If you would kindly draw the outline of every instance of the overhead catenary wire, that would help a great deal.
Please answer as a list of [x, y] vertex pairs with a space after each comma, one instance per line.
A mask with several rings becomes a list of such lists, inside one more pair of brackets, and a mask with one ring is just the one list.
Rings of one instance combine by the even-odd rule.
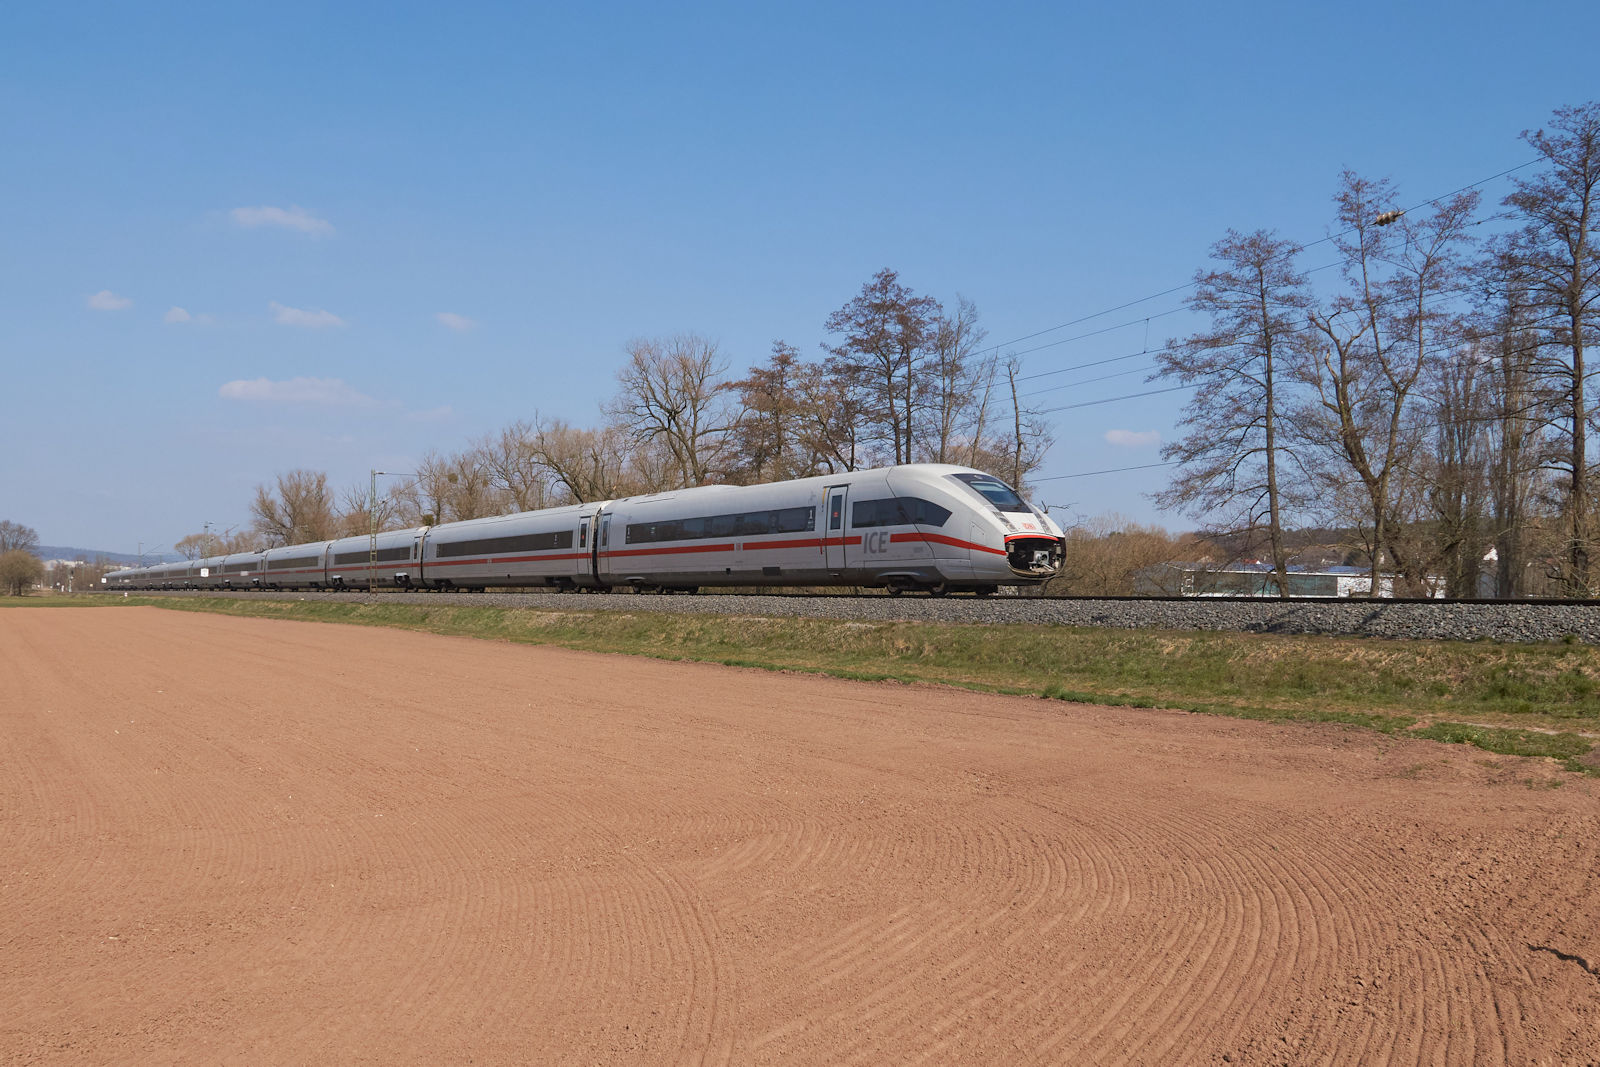
[[[1132, 353], [1074, 364], [1067, 367], [1016, 378], [1018, 382], [1072, 372], [1147, 355], [1158, 357], [1173, 355], [1175, 351], [1165, 347], [1150, 353]], [[1119, 375], [1108, 375], [1102, 377], [1047, 387], [1018, 394], [1019, 399], [1035, 396], [1056, 390], [1108, 379]], [[1433, 296], [1452, 296], [1482, 291], [1482, 286], [1472, 283], [1465, 285], [1431, 290]], [[1413, 298], [1409, 293], [1374, 299], [1370, 302], [1372, 307], [1379, 308], [1395, 303], [1408, 302]], [[1103, 401], [1091, 401], [1079, 406], [1112, 402], [1119, 399], [1134, 399], [1154, 393], [1135, 393], [1122, 398], [1109, 398]], [[1065, 408], [1053, 408], [1040, 411], [1034, 410], [1027, 413], [1035, 415], [1048, 414]], [[1333, 262], [1314, 269], [1320, 271], [1339, 265]], [[1157, 390], [1153, 392], [1164, 392], [1173, 390]]]
[[[1040, 344], [1014, 354], [1023, 355], [1103, 335], [1143, 323], [1145, 327], [1145, 351], [1075, 364], [1071, 366], [1019, 376], [1014, 381], [1029, 381], [1148, 355], [1149, 321], [1190, 310], [1184, 305], [1117, 324]], [[1199, 283], [1197, 279], [1000, 343], [984, 350], [983, 354], [995, 353], [1008, 346], [1037, 338], [1166, 296], [1192, 289]], [[1176, 385], [1035, 410], [1028, 414], [1039, 416], [1161, 395], [1191, 388], [1193, 385]], [[1408, 212], [1432, 205], [1502, 178], [1540, 162], [1542, 157], [1535, 157], [1486, 177], [1403, 209]], [[1034, 479], [1040, 482], [1162, 468], [1174, 465], [1177, 460]], [[1114, 378], [1130, 372], [1120, 372], [1086, 380], [1043, 388], [1019, 395], [1019, 399]], [[1286, 255], [1297, 255], [1310, 248], [1333, 242], [1356, 231], [1356, 226], [1292, 248]], [[1468, 285], [1438, 291], [1435, 295], [1451, 295], [1474, 291], [1480, 287]], [[1474, 228], [1510, 216], [1500, 212], [1470, 223]], [[1339, 266], [1337, 261], [1309, 269], [1304, 274], [1314, 274]], [[1152, 355], [1170, 355], [1170, 351], [1163, 348]]]
[[[1058, 384], [1019, 394], [1019, 400], [1065, 389], [1073, 388], [1136, 374], [1148, 374], [1159, 368], [1153, 364], [1079, 380]], [[1142, 352], [1135, 354], [1136, 358], [1162, 354]]]
[[[1186, 307], [1177, 307], [1154, 313], [1143, 318], [1129, 320], [1123, 323], [1067, 338], [1061, 339], [1015, 353], [1019, 356], [1102, 335], [1138, 325], [1142, 323], [1147, 327], [1151, 320], [1190, 310]], [[1089, 366], [1094, 364], [1081, 364], [1069, 367], [1018, 376], [1017, 381], [1025, 381], [1062, 373], [1068, 373], [1083, 366]], [[1307, 269], [1303, 273], [1308, 275], [1318, 273], [1339, 266], [1338, 261]]]
[[1031, 413], [1037, 415], [1042, 415], [1077, 409], [1173, 392], [1194, 387], [1186, 384], [1144, 391], [1118, 396], [1086, 401], [1039, 410]]
[[1159, 462], [1092, 471], [1078, 472], [1039, 478], [1029, 477], [1029, 483], [1048, 482], [1136, 471], [1173, 466], [1179, 464], [1179, 459]]
[[[1157, 299], [1193, 288], [1196, 284], [1195, 280], [1190, 281], [1040, 330], [988, 346], [977, 354], [984, 355], [996, 353], [1010, 346], [1065, 329]], [[1485, 185], [1542, 161], [1543, 156], [1530, 159], [1496, 173], [1403, 209], [1408, 212], [1431, 206], [1456, 195]], [[1303, 244], [1297, 244], [1290, 254], [1296, 254], [1310, 248], [1334, 241], [1355, 231], [1355, 226]], [[1027, 351], [1036, 351], [1052, 345], [1041, 345]]]

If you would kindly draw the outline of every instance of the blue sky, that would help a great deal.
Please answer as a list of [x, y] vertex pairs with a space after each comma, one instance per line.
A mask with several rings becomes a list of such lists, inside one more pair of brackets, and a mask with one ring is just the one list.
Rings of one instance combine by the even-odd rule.
[[[763, 358], [777, 337], [816, 354], [825, 317], [885, 265], [920, 293], [973, 299], [999, 344], [1185, 283], [1226, 228], [1271, 228], [1305, 241], [1326, 235], [1332, 188], [1342, 167], [1396, 180], [1407, 203], [1429, 199], [1528, 160], [1517, 133], [1598, 94], [1593, 55], [1600, 5], [1571, 3], [1402, 5], [1158, 4], [1122, 8], [991, 4], [631, 5], [12, 5], [0, 19], [0, 347], [8, 409], [0, 422], [0, 516], [36, 527], [45, 542], [126, 551], [244, 522], [253, 486], [295, 466], [327, 470], [335, 486], [363, 485], [370, 467], [404, 469], [429, 447], [449, 451], [535, 411], [592, 424], [630, 338], [694, 330], [718, 340], [737, 370]], [[1056, 442], [1040, 478], [1154, 462], [1183, 402], [1181, 393], [1081, 408], [1054, 417]], [[1189, 329], [1178, 294], [1014, 345], [1033, 374], [1144, 350]], [[1039, 482], [1044, 501], [1188, 527], [1147, 500], [1166, 478], [1159, 470]], [[1136, 374], [1047, 393], [1040, 403], [1090, 401], [1149, 388]], [[341, 381], [316, 390], [238, 384], [299, 378]], [[1072, 382], [1142, 364], [1136, 361], [1037, 382]], [[1038, 349], [1039, 345], [1132, 320], [1133, 326]]]

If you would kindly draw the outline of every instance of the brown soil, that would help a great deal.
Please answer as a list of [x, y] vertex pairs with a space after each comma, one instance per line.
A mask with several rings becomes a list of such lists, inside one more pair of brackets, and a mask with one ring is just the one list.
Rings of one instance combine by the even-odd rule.
[[675, 664], [380, 630], [132, 609], [0, 610], [0, 1060], [12, 1062], [1115, 1063], [1593, 1063], [1600, 1045], [1600, 809], [1594, 782], [1530, 761], [1328, 727], [1301, 727]]

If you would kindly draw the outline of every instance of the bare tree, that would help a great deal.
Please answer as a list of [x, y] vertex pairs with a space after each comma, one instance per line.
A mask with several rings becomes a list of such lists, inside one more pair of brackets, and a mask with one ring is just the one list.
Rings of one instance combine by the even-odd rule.
[[1489, 406], [1492, 363], [1478, 347], [1464, 344], [1438, 361], [1432, 372], [1434, 442], [1427, 473], [1427, 494], [1433, 521], [1429, 562], [1443, 567], [1446, 594], [1453, 597], [1479, 596], [1483, 556], [1491, 536], [1486, 513], [1489, 489], [1490, 425], [1483, 417]]
[[186, 559], [192, 561], [202, 558], [210, 554], [208, 550], [214, 542], [213, 536], [206, 532], [200, 532], [187, 535], [173, 543], [173, 549]]
[[337, 533], [337, 515], [325, 472], [297, 469], [277, 477], [275, 486], [258, 485], [250, 508], [253, 528], [268, 547], [332, 539]]
[[269, 546], [265, 538], [251, 526], [232, 534], [213, 535], [213, 543], [209, 554], [220, 555], [258, 551]]
[[8, 520], [0, 521], [0, 553], [16, 550], [32, 551], [39, 543], [38, 533], [31, 528]]
[[430, 525], [438, 523], [459, 521], [499, 514], [505, 510], [506, 499], [493, 487], [487, 466], [479, 451], [470, 449], [447, 456], [431, 450], [420, 459], [411, 478], [394, 491], [394, 517], [400, 526]]
[[[370, 533], [372, 529], [372, 485], [370, 480], [349, 485], [340, 495], [337, 520], [340, 536], [356, 536]], [[381, 487], [376, 499], [377, 530], [383, 531], [406, 526], [406, 495], [408, 487], [405, 483], [391, 484]]]
[[1516, 189], [1504, 199], [1524, 224], [1518, 241], [1531, 304], [1539, 312], [1535, 321], [1542, 374], [1556, 384], [1553, 400], [1560, 413], [1554, 427], [1567, 444], [1558, 466], [1569, 478], [1562, 507], [1567, 521], [1564, 580], [1570, 593], [1587, 597], [1593, 590], [1591, 555], [1595, 538], [1588, 436], [1593, 413], [1586, 349], [1600, 337], [1600, 153], [1600, 103], [1592, 102], [1580, 106], [1559, 108], [1553, 115], [1550, 130], [1524, 131], [1522, 136], [1547, 162], [1546, 170], [1529, 179], [1515, 179]]
[[805, 477], [825, 471], [830, 449], [822, 445], [813, 430], [825, 421], [816, 407], [823, 402], [822, 368], [802, 360], [797, 348], [777, 340], [766, 363], [751, 368], [746, 379], [731, 384], [742, 412], [729, 443], [735, 459], [735, 479], [749, 483]]
[[632, 487], [626, 472], [632, 451], [627, 434], [616, 426], [588, 429], [574, 427], [559, 419], [536, 418], [529, 441], [537, 461], [551, 476], [556, 497], [564, 496], [577, 504], [625, 495]]
[[[999, 450], [991, 447], [991, 426], [1003, 412], [998, 411], [1001, 405], [996, 396], [1001, 369], [998, 355], [991, 355], [978, 363], [974, 371], [974, 389], [970, 407], [970, 423], [963, 456], [959, 460], [972, 468], [989, 469], [989, 456]], [[1009, 354], [1006, 360], [1006, 380], [1012, 395], [1012, 410], [1015, 417], [1019, 398], [1016, 387], [1020, 365], [1017, 355]], [[1043, 417], [1031, 412], [1031, 417], [1040, 427], [1044, 426]], [[1044, 448], [1040, 448], [1039, 457], [1042, 462]]]
[[450, 487], [448, 511], [453, 521], [498, 515], [513, 510], [504, 494], [495, 487], [492, 471], [481, 448], [470, 447], [449, 457], [446, 478]]
[[519, 512], [537, 510], [550, 506], [552, 501], [551, 473], [548, 467], [541, 459], [537, 441], [537, 429], [534, 424], [520, 420], [478, 445], [477, 450], [488, 473], [493, 488], [508, 498], [512, 509]]
[[931, 357], [943, 309], [939, 302], [930, 296], [919, 296], [898, 281], [897, 272], [886, 268], [864, 284], [860, 293], [826, 320], [825, 329], [841, 339], [829, 349], [828, 369], [839, 382], [862, 397], [873, 440], [883, 443], [892, 463], [912, 463], [922, 405], [917, 397], [925, 379], [925, 365]]
[[[1019, 357], [1008, 354], [1002, 369], [1005, 377], [1004, 386], [1011, 398], [1010, 424], [1006, 432], [985, 435], [982, 431], [982, 419], [968, 449], [969, 465], [1005, 476], [1019, 492], [1026, 493], [1026, 478], [1042, 461], [1053, 439], [1047, 423], [1037, 411], [1021, 403], [1018, 384], [1023, 365]], [[985, 386], [986, 393], [993, 386]]]
[[1527, 596], [1528, 531], [1533, 519], [1546, 454], [1547, 406], [1539, 371], [1539, 348], [1528, 281], [1522, 266], [1527, 256], [1515, 247], [1515, 239], [1495, 245], [1476, 269], [1482, 298], [1475, 317], [1474, 330], [1479, 351], [1491, 364], [1485, 383], [1483, 419], [1487, 430], [1490, 523], [1496, 556], [1495, 596], [1505, 598]]
[[404, 526], [431, 526], [451, 520], [451, 471], [449, 459], [431, 450], [418, 459], [412, 476], [398, 487], [397, 517]]
[[976, 304], [958, 295], [955, 313], [941, 315], [935, 324], [931, 346], [932, 354], [925, 367], [929, 416], [924, 425], [920, 451], [925, 460], [941, 463], [956, 462], [964, 444], [981, 436], [979, 412], [975, 410], [987, 385], [986, 373], [992, 374], [992, 363], [976, 359], [975, 355], [987, 334], [978, 323], [979, 315]]
[[[1480, 412], [1485, 388], [1482, 356], [1468, 343], [1471, 322], [1459, 297], [1473, 271], [1466, 258], [1479, 197], [1475, 190], [1437, 202], [1427, 214], [1408, 214], [1399, 220], [1397, 245], [1390, 257], [1391, 275], [1386, 284], [1389, 303], [1382, 310], [1392, 321], [1389, 358], [1382, 360], [1384, 408], [1400, 426], [1393, 455], [1382, 456], [1407, 484], [1386, 486], [1397, 497], [1410, 496], [1414, 508], [1395, 507], [1385, 529], [1397, 535], [1405, 521], [1424, 521], [1434, 529], [1413, 531], [1411, 538], [1391, 537], [1388, 547], [1401, 577], [1413, 589], [1432, 596], [1436, 582], [1429, 576], [1440, 566], [1446, 567], [1445, 586], [1463, 591], [1451, 595], [1476, 596], [1485, 536], [1483, 517], [1487, 457]], [[1418, 443], [1412, 456], [1421, 457], [1429, 443], [1425, 429], [1431, 421], [1433, 453], [1426, 461], [1407, 457], [1407, 423], [1417, 427], [1408, 434]], [[1418, 393], [1432, 390], [1432, 407], [1415, 403]], [[1421, 552], [1406, 545], [1427, 546]]]
[[1388, 182], [1368, 180], [1346, 170], [1336, 197], [1336, 248], [1340, 251], [1346, 288], [1324, 306], [1308, 309], [1311, 332], [1304, 359], [1295, 362], [1296, 374], [1308, 387], [1309, 401], [1295, 413], [1298, 430], [1333, 461], [1319, 465], [1325, 499], [1336, 498], [1335, 483], [1350, 475], [1358, 480], [1367, 499], [1364, 520], [1372, 529], [1369, 596], [1380, 596], [1379, 571], [1384, 550], [1402, 570], [1417, 567], [1389, 532], [1397, 518], [1395, 480], [1407, 475], [1423, 442], [1422, 425], [1411, 402], [1430, 357], [1460, 338], [1456, 318], [1443, 311], [1441, 294], [1459, 286], [1462, 270], [1458, 255], [1477, 200], [1474, 192], [1452, 199], [1420, 223], [1405, 222], [1396, 230], [1385, 229], [1394, 194]]
[[1179, 424], [1188, 431], [1182, 439], [1163, 446], [1162, 457], [1180, 465], [1173, 482], [1155, 498], [1162, 507], [1187, 509], [1214, 529], [1267, 533], [1279, 595], [1288, 596], [1287, 559], [1283, 538], [1285, 512], [1302, 498], [1304, 486], [1287, 467], [1300, 464], [1283, 436], [1285, 362], [1297, 356], [1306, 298], [1304, 276], [1293, 266], [1299, 247], [1264, 230], [1247, 235], [1232, 230], [1211, 249], [1218, 268], [1197, 273], [1190, 309], [1211, 317], [1211, 330], [1169, 343], [1158, 357], [1159, 375], [1197, 388]]
[[735, 419], [723, 402], [725, 362], [714, 342], [694, 334], [682, 334], [662, 341], [639, 338], [628, 345], [628, 362], [618, 374], [620, 391], [606, 410], [639, 444], [659, 447], [671, 458], [679, 487], [706, 484], [726, 467], [728, 441]]
[[802, 381], [802, 437], [805, 448], [816, 460], [823, 472], [855, 471], [872, 462], [870, 443], [873, 432], [869, 424], [870, 400], [858, 374], [831, 365]]

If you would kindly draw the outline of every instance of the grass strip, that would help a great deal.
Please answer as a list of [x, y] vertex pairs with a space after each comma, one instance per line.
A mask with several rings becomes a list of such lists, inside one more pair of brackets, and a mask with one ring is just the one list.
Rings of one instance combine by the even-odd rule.
[[1495, 753], [1555, 759], [1574, 772], [1596, 774], [1597, 770], [1580, 761], [1594, 749], [1594, 741], [1569, 732], [1555, 733], [1494, 727], [1452, 722], [1439, 722], [1411, 731], [1410, 736], [1450, 743], [1467, 744]]

